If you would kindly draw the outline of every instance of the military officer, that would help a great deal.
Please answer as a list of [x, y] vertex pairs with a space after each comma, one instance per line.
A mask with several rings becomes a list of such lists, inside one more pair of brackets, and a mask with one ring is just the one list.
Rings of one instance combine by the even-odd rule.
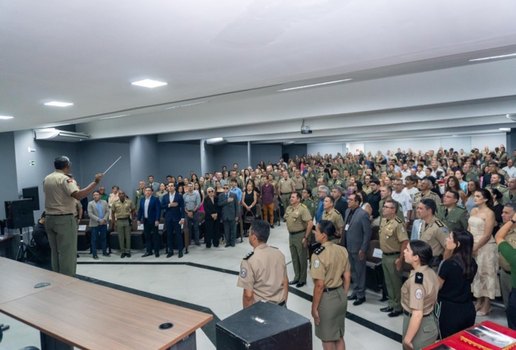
[[340, 173], [338, 169], [334, 168], [333, 168], [331, 172], [331, 178], [329, 179], [328, 180], [327, 184], [330, 188], [334, 186], [346, 187], [345, 181], [340, 177]]
[[388, 297], [389, 306], [379, 309], [383, 312], [389, 312], [388, 317], [394, 317], [398, 316], [402, 313], [401, 304], [401, 270], [404, 258], [403, 254], [408, 242], [408, 236], [405, 227], [404, 221], [397, 217], [396, 213], [398, 209], [398, 203], [391, 199], [386, 199], [383, 205], [383, 219], [380, 224], [379, 233], [380, 248], [382, 251], [382, 266]]
[[289, 283], [291, 285], [295, 284], [297, 288], [304, 286], [306, 283], [307, 271], [307, 246], [309, 237], [312, 231], [313, 224], [312, 217], [307, 207], [301, 203], [301, 197], [299, 193], [295, 192], [291, 194], [290, 201], [291, 205], [287, 208], [284, 216], [289, 234], [289, 244], [295, 276]]
[[447, 190], [443, 196], [443, 203], [438, 206], [438, 210], [436, 216], [440, 220], [447, 226], [450, 231], [467, 231], [468, 227], [468, 221], [469, 215], [466, 209], [457, 206], [460, 197], [458, 192], [451, 190]]
[[302, 177], [300, 172], [297, 168], [294, 172], [294, 176], [292, 179], [294, 183], [294, 185], [295, 191], [300, 192], [307, 187], [306, 181], [304, 177]]
[[[500, 273], [500, 285], [502, 297], [504, 303], [507, 308], [509, 300], [509, 295], [512, 289], [511, 282], [511, 266], [504, 257], [500, 253], [499, 257]], [[512, 203], [509, 203], [504, 206], [502, 213], [502, 220], [504, 224], [510, 221], [516, 212], [516, 204]], [[510, 230], [505, 237], [505, 241], [509, 243], [513, 248], [516, 248], [516, 225], [513, 225]]]
[[438, 329], [433, 311], [437, 298], [440, 284], [437, 275], [428, 265], [432, 258], [432, 249], [427, 243], [420, 240], [409, 241], [409, 243], [404, 251], [405, 261], [410, 264], [413, 268], [408, 279], [403, 285], [401, 291], [401, 303], [403, 310], [404, 317], [403, 321], [402, 344], [404, 350], [419, 350], [434, 343], [438, 335]]
[[494, 174], [491, 174], [490, 184], [486, 185], [486, 189], [490, 190], [491, 189], [498, 189], [503, 196], [501, 202], [504, 205], [510, 201], [510, 192], [507, 186], [501, 184], [501, 179], [500, 174], [496, 173], [492, 173]]
[[429, 244], [432, 249], [433, 255], [433, 260], [428, 263], [433, 268], [437, 268], [441, 260], [449, 256], [450, 252], [446, 251], [446, 238], [449, 234], [449, 230], [442, 221], [438, 220], [435, 216], [436, 208], [436, 203], [431, 199], [425, 198], [418, 204], [417, 211], [418, 218], [422, 220], [419, 228], [417, 228], [418, 236], [417, 238], [424, 241]]
[[76, 201], [80, 200], [93, 191], [102, 178], [103, 174], [96, 174], [94, 181], [84, 188], [80, 190], [74, 179], [67, 176], [71, 171], [71, 162], [69, 158], [65, 156], [59, 156], [54, 161], [54, 165], [55, 171], [44, 178], [43, 188], [45, 195], [45, 207], [46, 217], [45, 226], [51, 250], [51, 261], [53, 271], [65, 274], [65, 275], [74, 276], [76, 272], [77, 250], [77, 221], [75, 217], [76, 207]]
[[310, 193], [307, 189], [303, 189], [301, 193], [302, 193], [302, 204], [304, 204], [308, 209], [312, 217], [314, 217], [316, 208], [316, 204], [315, 203], [312, 199], [310, 195]]
[[427, 178], [425, 178], [420, 181], [419, 182], [419, 186], [420, 192], [416, 193], [414, 197], [413, 207], [416, 209], [420, 201], [426, 198], [433, 199], [437, 206], [437, 204], [441, 204], [441, 200], [439, 196], [435, 192], [431, 191], [432, 185], [432, 181]]
[[312, 316], [314, 320], [316, 336], [323, 342], [323, 348], [330, 348], [341, 349], [345, 348], [344, 339], [343, 339], [345, 327], [345, 317], [347, 310], [347, 293], [349, 289], [351, 277], [349, 258], [347, 250], [341, 246], [330, 242], [335, 236], [335, 228], [331, 222], [322, 219], [318, 224], [315, 233], [317, 242], [321, 244], [315, 251], [311, 259], [311, 275], [314, 281], [314, 286], [312, 306]]
[[265, 300], [282, 306], [286, 306], [288, 295], [288, 281], [286, 268], [285, 257], [281, 251], [277, 248], [267, 245], [267, 241], [270, 233], [270, 228], [268, 223], [262, 220], [254, 220], [250, 227], [249, 242], [253, 248], [253, 252], [249, 253], [241, 262], [240, 271], [237, 286], [243, 288], [243, 307], [246, 308], [258, 301]]
[[133, 203], [126, 198], [125, 192], [119, 190], [118, 197], [119, 195], [119, 200], [113, 203], [112, 210], [112, 215], [115, 229], [118, 234], [121, 258], [131, 257], [131, 218], [133, 218], [135, 214], [135, 207]]
[[334, 198], [331, 196], [325, 196], [323, 203], [324, 212], [323, 210], [322, 220], [326, 220], [332, 222], [335, 227], [335, 234], [337, 241], [333, 243], [338, 243], [340, 240], [344, 226], [344, 221], [341, 214], [334, 208]]
[[278, 182], [278, 191], [276, 191], [280, 198], [283, 207], [284, 213], [289, 205], [290, 198], [292, 193], [295, 192], [295, 185], [294, 181], [290, 178], [287, 170], [283, 170], [282, 174], [282, 178]]

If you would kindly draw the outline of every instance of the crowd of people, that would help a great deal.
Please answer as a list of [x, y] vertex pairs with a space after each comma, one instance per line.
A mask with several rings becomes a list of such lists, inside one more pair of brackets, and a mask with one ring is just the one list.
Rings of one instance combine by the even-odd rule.
[[[161, 220], [165, 223], [167, 257], [187, 253], [190, 244], [200, 245], [203, 236], [207, 248], [223, 243], [227, 248], [234, 247], [238, 231], [243, 237], [254, 231], [250, 226], [260, 218], [272, 229], [278, 220], [286, 221], [295, 276], [288, 282], [279, 270], [275, 271], [280, 289], [274, 291], [274, 297], [255, 289], [252, 281], [239, 284], [250, 293], [244, 294], [244, 307], [262, 299], [286, 304], [285, 283], [301, 288], [305, 285], [310, 260], [310, 275], [315, 281], [312, 313], [316, 326], [316, 333], [326, 347], [344, 348], [344, 317], [348, 299], [356, 306], [366, 302], [365, 287], [366, 262], [371, 240], [377, 241], [382, 252], [382, 263], [388, 304], [380, 309], [390, 317], [404, 316], [403, 346], [408, 349], [419, 349], [443, 337], [472, 325], [476, 316], [489, 315], [493, 298], [501, 295], [506, 304], [509, 327], [515, 326], [516, 282], [511, 272], [516, 244], [516, 225], [513, 216], [516, 212], [516, 150], [510, 155], [501, 147], [468, 150], [445, 149], [415, 152], [411, 150], [371, 154], [362, 152], [333, 155], [309, 155], [241, 169], [238, 164], [199, 176], [194, 173], [184, 176], [168, 176], [161, 184], [152, 177], [141, 181], [136, 189], [128, 193], [113, 185], [110, 195], [101, 186], [87, 207], [91, 227], [113, 225], [119, 234], [122, 257], [131, 257], [129, 221], [136, 220], [143, 225], [146, 251], [144, 256], [159, 255], [158, 226]], [[252, 244], [255, 252], [269, 235], [261, 224]], [[245, 258], [245, 264], [249, 264], [261, 254]], [[248, 269], [244, 266], [240, 277], [246, 279]], [[409, 276], [402, 286], [404, 270]], [[502, 254], [498, 254], [497, 243]]]

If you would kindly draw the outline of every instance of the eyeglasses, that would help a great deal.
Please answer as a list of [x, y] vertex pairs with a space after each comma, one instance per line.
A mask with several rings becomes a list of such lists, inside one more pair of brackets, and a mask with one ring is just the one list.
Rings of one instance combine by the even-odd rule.
[[385, 206], [384, 204], [383, 208], [392, 209], [394, 209], [394, 207], [390, 206]]
[[215, 191], [212, 190], [208, 190], [207, 193], [213, 193]]
[[225, 187], [223, 188], [224, 190], [229, 189], [229, 187]]

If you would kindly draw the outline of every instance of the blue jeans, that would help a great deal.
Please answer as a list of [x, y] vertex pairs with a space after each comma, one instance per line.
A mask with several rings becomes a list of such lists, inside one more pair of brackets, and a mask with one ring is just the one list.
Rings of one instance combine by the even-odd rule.
[[107, 225], [100, 225], [96, 227], [91, 227], [91, 245], [92, 255], [97, 255], [97, 239], [100, 239], [100, 243], [103, 254], [107, 254], [107, 248], [106, 250], [107, 244], [106, 238], [107, 232]]

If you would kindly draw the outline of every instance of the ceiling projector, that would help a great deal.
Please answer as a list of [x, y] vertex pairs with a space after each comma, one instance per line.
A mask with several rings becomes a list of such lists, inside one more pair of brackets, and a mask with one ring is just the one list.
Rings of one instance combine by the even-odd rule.
[[305, 125], [301, 127], [301, 134], [305, 135], [308, 134], [312, 134], [312, 129], [311, 131], [310, 127]]

